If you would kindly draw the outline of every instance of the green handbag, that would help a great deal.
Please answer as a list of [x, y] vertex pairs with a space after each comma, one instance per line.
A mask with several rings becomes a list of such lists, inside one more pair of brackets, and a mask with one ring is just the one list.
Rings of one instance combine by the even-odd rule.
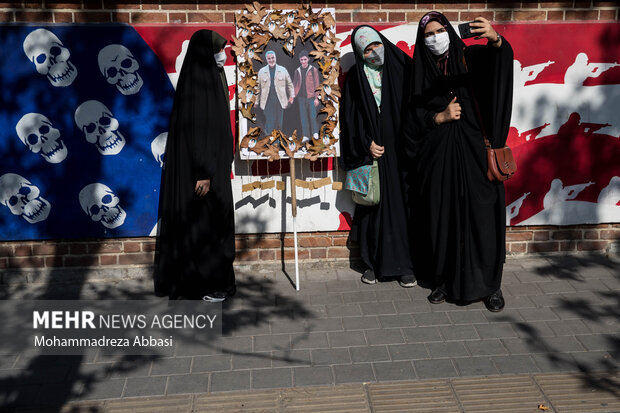
[[357, 204], [367, 206], [373, 206], [379, 204], [380, 200], [380, 191], [379, 170], [377, 160], [373, 160], [372, 165], [366, 165], [346, 172], [345, 189], [348, 189], [352, 191], [352, 199]]

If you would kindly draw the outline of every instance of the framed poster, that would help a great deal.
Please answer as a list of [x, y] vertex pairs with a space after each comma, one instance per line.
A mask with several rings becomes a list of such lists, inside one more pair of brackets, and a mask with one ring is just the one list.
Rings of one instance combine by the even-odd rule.
[[309, 6], [290, 10], [267, 10], [255, 2], [237, 14], [233, 51], [237, 57], [238, 81], [239, 141], [241, 159], [262, 159], [301, 158], [315, 160], [319, 157], [339, 156], [338, 133], [338, 103], [340, 96], [338, 82], [340, 53], [336, 48], [335, 9], [313, 9]]

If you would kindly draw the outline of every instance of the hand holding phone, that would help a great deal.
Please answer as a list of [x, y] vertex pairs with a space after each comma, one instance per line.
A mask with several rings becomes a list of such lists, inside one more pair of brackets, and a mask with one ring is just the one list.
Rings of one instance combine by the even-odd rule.
[[477, 34], [471, 32], [472, 28], [469, 23], [474, 23], [474, 21], [472, 21], [470, 22], [463, 23], [458, 25], [458, 29], [460, 34], [460, 37], [463, 39], [470, 38], [476, 36]]

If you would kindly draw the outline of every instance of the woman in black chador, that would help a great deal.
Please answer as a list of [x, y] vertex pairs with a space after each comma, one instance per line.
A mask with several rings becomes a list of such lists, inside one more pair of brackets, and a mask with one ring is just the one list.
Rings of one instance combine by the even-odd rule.
[[[503, 184], [493, 183], [486, 178], [487, 164], [482, 128], [486, 130], [488, 138], [494, 148], [504, 146], [510, 123], [512, 96], [513, 51], [507, 41], [498, 35], [486, 19], [479, 17], [469, 26], [477, 36], [489, 40], [486, 45], [465, 46], [448, 21], [440, 12], [429, 12], [421, 19], [417, 34], [412, 77], [413, 86], [411, 96], [415, 114], [416, 130], [409, 154], [415, 161], [417, 176], [418, 199], [412, 199], [413, 217], [416, 221], [413, 227], [414, 264], [420, 265], [420, 274], [429, 277], [434, 289], [429, 297], [430, 303], [441, 303], [447, 298], [464, 303], [484, 299], [488, 310], [499, 311], [505, 306], [500, 288], [505, 252], [505, 196]], [[478, 120], [476, 100], [484, 125]]]
[[405, 66], [410, 63], [410, 58], [382, 35], [369, 26], [359, 26], [351, 35], [356, 63], [348, 72], [344, 86], [340, 112], [342, 166], [346, 171], [365, 165], [371, 165], [374, 159], [378, 160], [380, 180], [380, 203], [375, 206], [356, 205], [350, 237], [359, 243], [362, 258], [367, 267], [362, 277], [363, 282], [373, 284], [381, 277], [397, 277], [402, 287], [413, 287], [416, 283], [412, 267], [407, 230], [407, 212], [405, 196], [403, 170], [399, 153], [403, 153], [399, 134], [403, 92]]
[[235, 293], [235, 281], [233, 267], [235, 252], [233, 201], [230, 176], [233, 157], [233, 140], [230, 123], [228, 91], [223, 66], [226, 59], [224, 48], [226, 40], [217, 33], [209, 30], [199, 30], [192, 36], [178, 81], [171, 117], [162, 181], [159, 207], [160, 231], [156, 252], [154, 282], [156, 295], [165, 296], [176, 299], [180, 297], [220, 302]]

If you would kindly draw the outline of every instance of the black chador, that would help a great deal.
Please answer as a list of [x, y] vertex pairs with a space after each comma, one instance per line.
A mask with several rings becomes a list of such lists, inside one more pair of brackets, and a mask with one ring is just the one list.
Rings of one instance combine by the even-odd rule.
[[[413, 223], [412, 229], [413, 259], [417, 274], [455, 300], [474, 301], [495, 293], [500, 287], [505, 256], [505, 196], [503, 184], [492, 183], [486, 178], [487, 163], [484, 142], [473, 99], [474, 95], [478, 102], [485, 129], [493, 147], [502, 147], [505, 143], [510, 121], [512, 97], [513, 52], [508, 42], [503, 38], [500, 47], [477, 45], [466, 47], [445, 17], [438, 12], [431, 12], [421, 20], [417, 34], [410, 99], [417, 128], [408, 147], [417, 174], [414, 195], [411, 200]], [[439, 22], [449, 34], [449, 49], [441, 55], [435, 56], [425, 44], [424, 26], [433, 20]], [[437, 125], [432, 117], [444, 110], [455, 97], [462, 110], [460, 119]]]
[[[160, 225], [156, 253], [154, 277], [155, 294], [176, 299], [180, 297], [196, 299], [217, 292], [233, 295], [235, 291], [235, 281], [233, 263], [235, 255], [234, 214], [231, 181], [231, 167], [234, 145], [230, 122], [228, 93], [223, 69], [217, 66], [214, 55], [224, 47], [226, 40], [217, 33], [209, 30], [199, 30], [191, 38], [179, 78], [172, 111], [163, 172], [159, 205]], [[210, 190], [202, 197], [196, 193], [197, 181], [210, 179]]]
[[[376, 31], [374, 35], [368, 26], [359, 26], [351, 35], [354, 44], [356, 37], [380, 39], [384, 50], [384, 59], [380, 76], [375, 83], [380, 82], [380, 90], [370, 85], [369, 77], [377, 74], [377, 70], [363, 68], [366, 63], [358, 50], [355, 54], [355, 65], [348, 71], [344, 85], [340, 110], [341, 142], [341, 164], [346, 171], [360, 166], [372, 164], [373, 160], [369, 149], [372, 141], [385, 148], [384, 153], [378, 160], [380, 179], [380, 203], [375, 206], [366, 206], [356, 205], [350, 237], [359, 244], [362, 259], [369, 269], [373, 270], [377, 277], [413, 276], [407, 229], [407, 211], [405, 195], [403, 168], [400, 156], [403, 152], [400, 130], [400, 126], [405, 66], [409, 64], [411, 59], [382, 35]], [[380, 107], [375, 95], [380, 92]], [[361, 30], [365, 31], [363, 36], [355, 36]]]

